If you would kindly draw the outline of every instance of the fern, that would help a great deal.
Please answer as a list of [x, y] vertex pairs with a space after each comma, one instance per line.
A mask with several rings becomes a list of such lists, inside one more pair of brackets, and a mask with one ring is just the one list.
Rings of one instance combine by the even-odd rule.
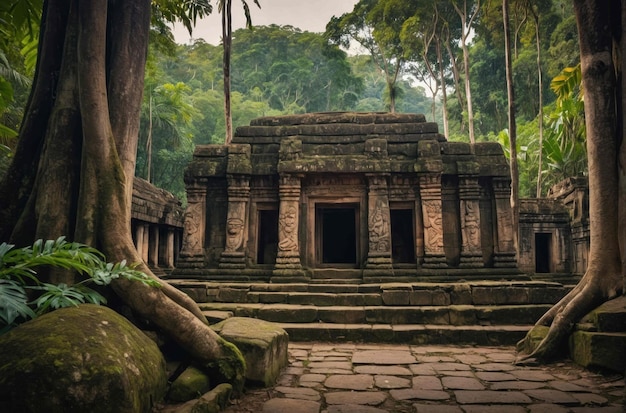
[[[83, 244], [67, 242], [63, 236], [55, 240], [36, 240], [31, 247], [17, 248], [13, 245], [5, 243], [0, 244], [0, 334], [22, 322], [55, 309], [79, 305], [84, 303], [105, 304], [106, 298], [86, 285], [91, 283], [101, 286], [109, 285], [113, 280], [122, 278], [143, 283], [150, 286], [159, 287], [160, 283], [136, 269], [138, 264], [128, 264], [124, 261], [117, 263], [106, 263], [103, 254], [96, 249]], [[41, 267], [53, 267], [76, 271], [87, 278], [73, 285], [41, 283], [37, 276], [37, 269]], [[29, 289], [40, 296], [34, 301], [29, 303]]]

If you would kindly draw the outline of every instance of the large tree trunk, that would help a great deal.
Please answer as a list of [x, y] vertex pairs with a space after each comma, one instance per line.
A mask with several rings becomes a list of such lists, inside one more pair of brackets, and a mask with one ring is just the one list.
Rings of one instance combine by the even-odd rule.
[[[34, 85], [18, 145], [16, 159], [11, 167], [11, 172], [0, 185], [0, 200], [5, 220], [0, 221], [0, 241], [11, 241], [19, 245], [31, 244], [36, 238], [53, 239], [65, 235], [70, 239], [99, 248], [109, 261], [141, 262], [131, 238], [130, 210], [139, 126], [139, 117], [150, 20], [150, 0], [98, 0], [82, 1], [48, 0], [39, 43], [43, 45]], [[155, 324], [194, 358], [200, 367], [216, 369], [227, 359], [233, 373], [227, 378], [239, 390], [243, 383], [244, 364], [238, 349], [215, 334], [195, 303], [180, 291], [161, 281], [161, 288], [149, 287], [137, 282], [118, 280], [112, 284], [113, 290], [135, 313]], [[50, 274], [53, 281], [72, 282], [72, 273]], [[157, 280], [146, 265], [139, 268]], [[64, 46], [44, 49], [50, 42]], [[30, 170], [24, 168], [17, 162], [24, 162], [32, 166]], [[56, 73], [56, 85], [49, 84]]]
[[[626, 157], [623, 141], [623, 84], [621, 59], [623, 35], [624, 15], [621, 2], [598, 0], [574, 0], [574, 6], [578, 23], [582, 73], [585, 98], [585, 108], [589, 177], [590, 239], [589, 265], [585, 274], [578, 285], [537, 322], [537, 326], [550, 326], [548, 333], [535, 349], [520, 359], [520, 363], [545, 361], [558, 355], [574, 325], [584, 315], [605, 301], [615, 297], [622, 292], [623, 285], [624, 237], [624, 214], [626, 210], [626, 182], [624, 171]], [[530, 337], [531, 332], [520, 344], [520, 348], [532, 348]]]

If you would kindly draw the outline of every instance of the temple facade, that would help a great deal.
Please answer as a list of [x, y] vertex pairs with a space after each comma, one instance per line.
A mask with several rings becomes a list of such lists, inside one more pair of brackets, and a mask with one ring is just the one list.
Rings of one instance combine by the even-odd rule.
[[183, 243], [174, 276], [194, 278], [282, 281], [302, 281], [320, 279], [346, 279], [363, 281], [438, 279], [476, 276], [483, 279], [518, 274], [510, 205], [510, 171], [501, 146], [497, 143], [475, 143], [448, 142], [438, 131], [437, 125], [416, 114], [364, 113], [320, 113], [258, 118], [248, 126], [238, 128], [231, 145], [199, 145], [185, 174], [188, 202], [184, 223]]

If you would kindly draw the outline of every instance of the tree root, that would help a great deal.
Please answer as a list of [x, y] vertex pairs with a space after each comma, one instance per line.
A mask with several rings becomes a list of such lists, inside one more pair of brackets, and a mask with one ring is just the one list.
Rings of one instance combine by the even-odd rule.
[[216, 333], [203, 321], [173, 300], [161, 289], [123, 279], [117, 279], [111, 284], [116, 294], [139, 315], [157, 325], [167, 336], [171, 338], [196, 361], [198, 366], [212, 372], [219, 372], [223, 380], [233, 385], [233, 390], [237, 395], [242, 391], [245, 378], [245, 362], [243, 356], [237, 347], [223, 339]]
[[[554, 306], [538, 321], [533, 329], [517, 344], [517, 348], [520, 353], [524, 349], [530, 350], [529, 354], [521, 354], [514, 363], [518, 365], [534, 365], [547, 362], [563, 355], [565, 342], [577, 322], [586, 314], [604, 302], [616, 295], [618, 290], [614, 288], [606, 288], [611, 282], [606, 283], [612, 279], [618, 280], [620, 278], [614, 277], [597, 282], [606, 274], [600, 274], [593, 272], [587, 272], [579, 284]], [[547, 333], [535, 348], [536, 330], [542, 326], [549, 326]]]

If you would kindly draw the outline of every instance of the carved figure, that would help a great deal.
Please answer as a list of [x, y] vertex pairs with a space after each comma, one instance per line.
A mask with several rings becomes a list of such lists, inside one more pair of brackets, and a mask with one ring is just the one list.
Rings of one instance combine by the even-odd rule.
[[369, 219], [369, 247], [370, 251], [386, 252], [390, 250], [389, 239], [389, 223], [383, 210], [381, 202], [377, 202], [375, 207], [371, 212]]
[[298, 251], [297, 232], [297, 209], [290, 204], [283, 213], [280, 214], [279, 221], [279, 250], [284, 251]]
[[429, 248], [430, 251], [439, 251], [443, 243], [441, 207], [437, 202], [429, 201], [424, 201], [426, 213], [424, 216], [424, 224], [426, 236], [426, 244]]
[[470, 202], [465, 202], [464, 225], [463, 229], [464, 233], [464, 247], [470, 250], [480, 249], [480, 229], [479, 225], [477, 212], [474, 207], [474, 203]]
[[199, 249], [201, 244], [200, 233], [201, 210], [202, 206], [200, 203], [195, 203], [188, 206], [185, 214], [184, 229], [185, 227], [184, 249], [190, 251], [195, 251]]
[[232, 217], [227, 220], [227, 225], [226, 232], [227, 236], [226, 243], [226, 251], [236, 251], [242, 246], [243, 240], [243, 229], [244, 223], [242, 219], [237, 217]]

